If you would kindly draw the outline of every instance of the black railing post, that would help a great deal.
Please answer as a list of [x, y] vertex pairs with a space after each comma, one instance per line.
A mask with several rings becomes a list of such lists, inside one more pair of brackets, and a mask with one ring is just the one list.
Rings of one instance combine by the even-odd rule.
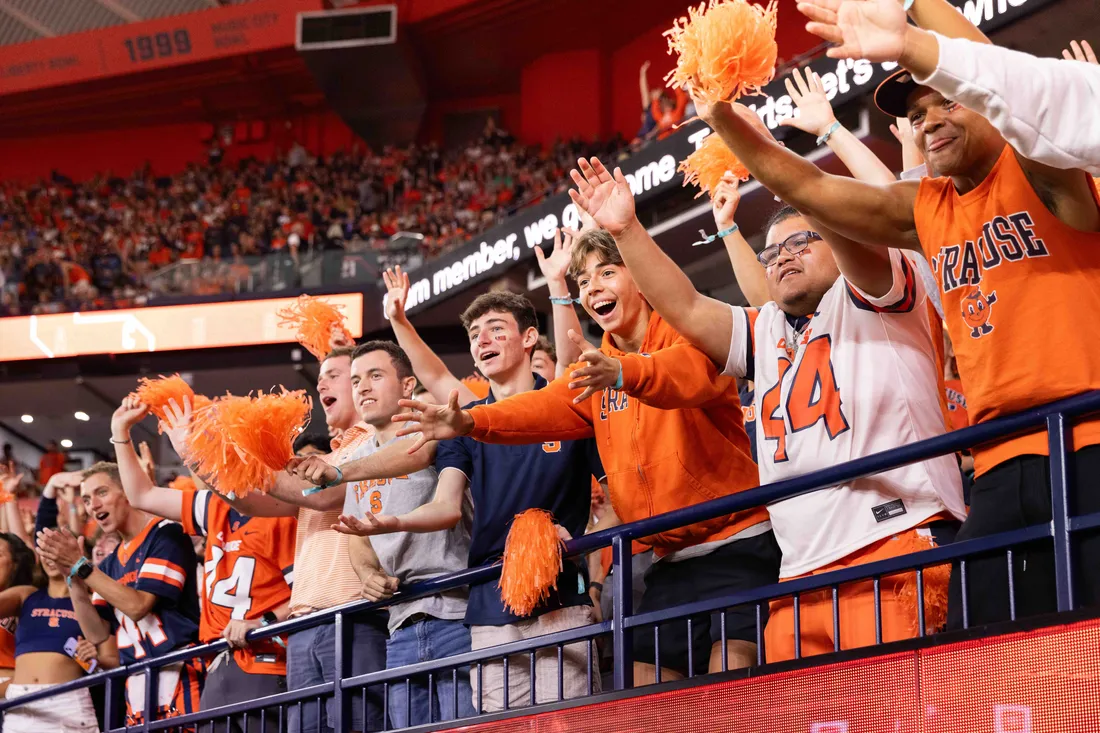
[[117, 727], [117, 716], [118, 705], [116, 699], [117, 692], [116, 683], [116, 679], [121, 679], [124, 687], [125, 683], [125, 678], [106, 677], [104, 691], [104, 729], [109, 732]]
[[632, 542], [621, 534], [612, 539], [614, 580], [613, 617], [612, 627], [614, 662], [614, 686], [617, 691], [633, 688], [633, 653], [632, 630], [624, 628], [624, 619], [632, 614]]
[[1069, 528], [1069, 487], [1072, 480], [1071, 464], [1073, 448], [1070, 427], [1063, 413], [1047, 416], [1047, 421], [1052, 507], [1055, 576], [1058, 611], [1068, 611], [1074, 608], [1071, 542]]
[[145, 673], [144, 708], [141, 729], [147, 733], [149, 724], [155, 720], [159, 709], [159, 692], [158, 688], [159, 678], [159, 668], [154, 664], [146, 668]]
[[[351, 708], [352, 694], [345, 694], [342, 684], [350, 669], [351, 643], [351, 630], [349, 622], [344, 613], [337, 612], [334, 619], [335, 654], [334, 659], [334, 720], [330, 722], [330, 726], [336, 731], [342, 731], [351, 730], [352, 718], [352, 712]], [[368, 711], [364, 709], [364, 728], [369, 716]]]

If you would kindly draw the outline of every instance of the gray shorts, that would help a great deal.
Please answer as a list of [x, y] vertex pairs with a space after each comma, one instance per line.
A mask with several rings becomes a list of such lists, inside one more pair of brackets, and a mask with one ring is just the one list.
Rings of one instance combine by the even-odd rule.
[[[285, 676], [247, 673], [240, 668], [230, 652], [223, 652], [217, 656], [208, 668], [204, 689], [200, 701], [200, 710], [203, 711], [236, 703], [247, 702], [285, 692], [287, 688]], [[276, 733], [286, 729], [288, 712], [284, 711], [281, 718], [278, 707], [265, 709], [263, 716], [259, 711], [247, 714], [249, 733]], [[226, 732], [225, 717], [217, 721], [201, 724], [197, 727], [198, 733]], [[232, 717], [231, 731], [238, 733], [244, 731], [243, 719], [246, 714], [239, 714]]]

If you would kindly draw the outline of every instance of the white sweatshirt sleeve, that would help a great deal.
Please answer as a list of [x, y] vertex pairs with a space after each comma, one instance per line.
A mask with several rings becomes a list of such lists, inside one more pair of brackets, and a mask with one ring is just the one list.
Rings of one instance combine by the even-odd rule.
[[1040, 58], [1021, 52], [962, 39], [950, 39], [936, 34], [939, 45], [938, 67], [932, 75], [923, 79], [914, 76], [915, 80], [987, 118], [1001, 133], [1017, 152], [1029, 159], [1060, 169], [1082, 169], [1100, 176], [1100, 67], [1082, 62]]

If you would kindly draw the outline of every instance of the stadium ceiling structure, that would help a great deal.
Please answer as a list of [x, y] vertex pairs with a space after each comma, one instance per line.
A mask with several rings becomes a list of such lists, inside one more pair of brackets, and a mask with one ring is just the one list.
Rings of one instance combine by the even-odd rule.
[[206, 10], [224, 5], [240, 4], [252, 0], [82, 0], [78, 2], [60, 2], [56, 0], [0, 0], [0, 46], [15, 44], [130, 23]]

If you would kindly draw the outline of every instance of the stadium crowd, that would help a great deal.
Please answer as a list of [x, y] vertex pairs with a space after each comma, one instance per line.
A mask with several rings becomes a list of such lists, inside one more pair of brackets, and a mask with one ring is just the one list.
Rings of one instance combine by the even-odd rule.
[[[1080, 310], [1098, 299], [1090, 274], [1099, 264], [1100, 197], [1083, 171], [1100, 172], [1100, 143], [1040, 116], [1048, 97], [1072, 90], [1094, 106], [1100, 92], [1100, 70], [1077, 61], [1046, 61], [994, 47], [945, 0], [915, 0], [908, 12], [889, 0], [813, 0], [800, 6], [813, 31], [835, 43], [829, 54], [902, 64], [874, 95], [916, 167], [900, 180], [833, 117], [820, 78], [795, 72], [787, 86], [800, 115], [789, 122], [829, 146], [854, 177], [830, 176], [776, 142], [751, 109], [695, 95], [695, 108], [753, 175], [784, 202], [768, 223], [764, 250], [755, 253], [737, 228], [738, 181], [727, 175], [710, 187], [715, 223], [749, 307], [734, 306], [702, 296], [636, 220], [629, 184], [595, 157], [580, 158], [569, 175], [583, 230], [560, 232], [550, 252], [536, 252], [554, 304], [554, 345], [540, 338], [535, 310], [523, 295], [495, 291], [478, 296], [459, 317], [487, 392], [455, 378], [403, 314], [409, 278], [398, 269], [386, 272], [387, 310], [396, 341], [334, 342], [321, 363], [316, 392], [334, 439], [299, 437], [294, 458], [266, 492], [218, 492], [218, 477], [200, 469], [190, 446], [202, 429], [188, 398], [167, 408], [161, 426], [193, 474], [191, 487], [163, 487], [130, 432], [151, 410], [132, 394], [118, 407], [109, 426], [117, 461], [48, 476], [32, 539], [9, 501], [0, 550], [0, 666], [9, 669], [8, 698], [76, 678], [95, 664], [108, 668], [224, 637], [232, 651], [163, 668], [157, 715], [176, 715], [334, 681], [336, 643], [332, 624], [261, 642], [245, 639], [251, 629], [363, 599], [383, 600], [413, 583], [501, 560], [514, 517], [530, 509], [550, 511], [563, 538], [647, 517], [943, 434], [953, 426], [978, 423], [1100, 386], [1089, 352], [1067, 365], [1057, 345], [1081, 340]], [[985, 443], [972, 450], [973, 488], [964, 504], [961, 457], [948, 455], [646, 538], [633, 547], [644, 572], [634, 612], [656, 611], [1052, 520], [1044, 432]], [[633, 636], [635, 685], [748, 666], [915, 637], [919, 618], [931, 629], [964, 626], [959, 575], [947, 566], [868, 580], [769, 604], [761, 649], [756, 608], [736, 607]], [[409, 665], [585, 626], [602, 618], [608, 563], [601, 552], [581, 562], [565, 561], [549, 595], [521, 613], [492, 581], [394, 603], [350, 623], [351, 675]], [[402, 727], [584, 695], [601, 688], [583, 642], [483, 665], [391, 687], [386, 701], [375, 687], [352, 707], [352, 731]], [[1002, 556], [972, 559], [968, 614], [971, 626], [1053, 611], [1053, 549], [1021, 549], [1010, 571]], [[4, 731], [45, 730], [61, 718], [96, 727], [92, 698], [81, 690], [9, 711]], [[1100, 606], [1100, 538], [1093, 531], [1077, 547], [1081, 605]], [[1080, 478], [1097, 473], [1100, 421], [1086, 418], [1073, 428], [1073, 467]], [[291, 731], [328, 731], [335, 715], [331, 702], [289, 709]], [[1096, 493], [1086, 479], [1073, 488], [1078, 513], [1100, 512]], [[141, 675], [126, 688], [130, 721], [145, 716]], [[584, 341], [575, 303], [605, 332], [599, 348]], [[1031, 295], [1040, 290], [1047, 306], [1037, 322]], [[17, 477], [5, 473], [4, 493], [14, 493]], [[34, 583], [35, 546], [45, 578]], [[1056, 292], [1037, 273], [1059, 277]]]
[[[438, 256], [494, 225], [518, 209], [565, 190], [568, 169], [579, 155], [614, 155], [627, 147], [620, 139], [599, 145], [576, 140], [559, 141], [547, 149], [520, 143], [490, 120], [479, 140], [449, 151], [434, 144], [390, 146], [374, 151], [363, 148], [316, 158], [299, 145], [273, 161], [243, 160], [232, 166], [218, 153], [174, 176], [159, 176], [149, 166], [126, 177], [106, 174], [78, 183], [60, 174], [28, 186], [11, 182], [0, 184], [0, 316], [88, 310], [142, 305], [162, 294], [206, 295], [241, 290], [257, 275], [288, 287], [297, 287], [301, 262], [305, 255], [331, 249], [373, 252], [384, 261], [402, 262], [401, 254], [389, 251], [391, 237], [401, 231], [423, 234], [419, 254], [426, 259]], [[153, 277], [163, 268], [177, 262], [195, 263], [180, 277]]]

